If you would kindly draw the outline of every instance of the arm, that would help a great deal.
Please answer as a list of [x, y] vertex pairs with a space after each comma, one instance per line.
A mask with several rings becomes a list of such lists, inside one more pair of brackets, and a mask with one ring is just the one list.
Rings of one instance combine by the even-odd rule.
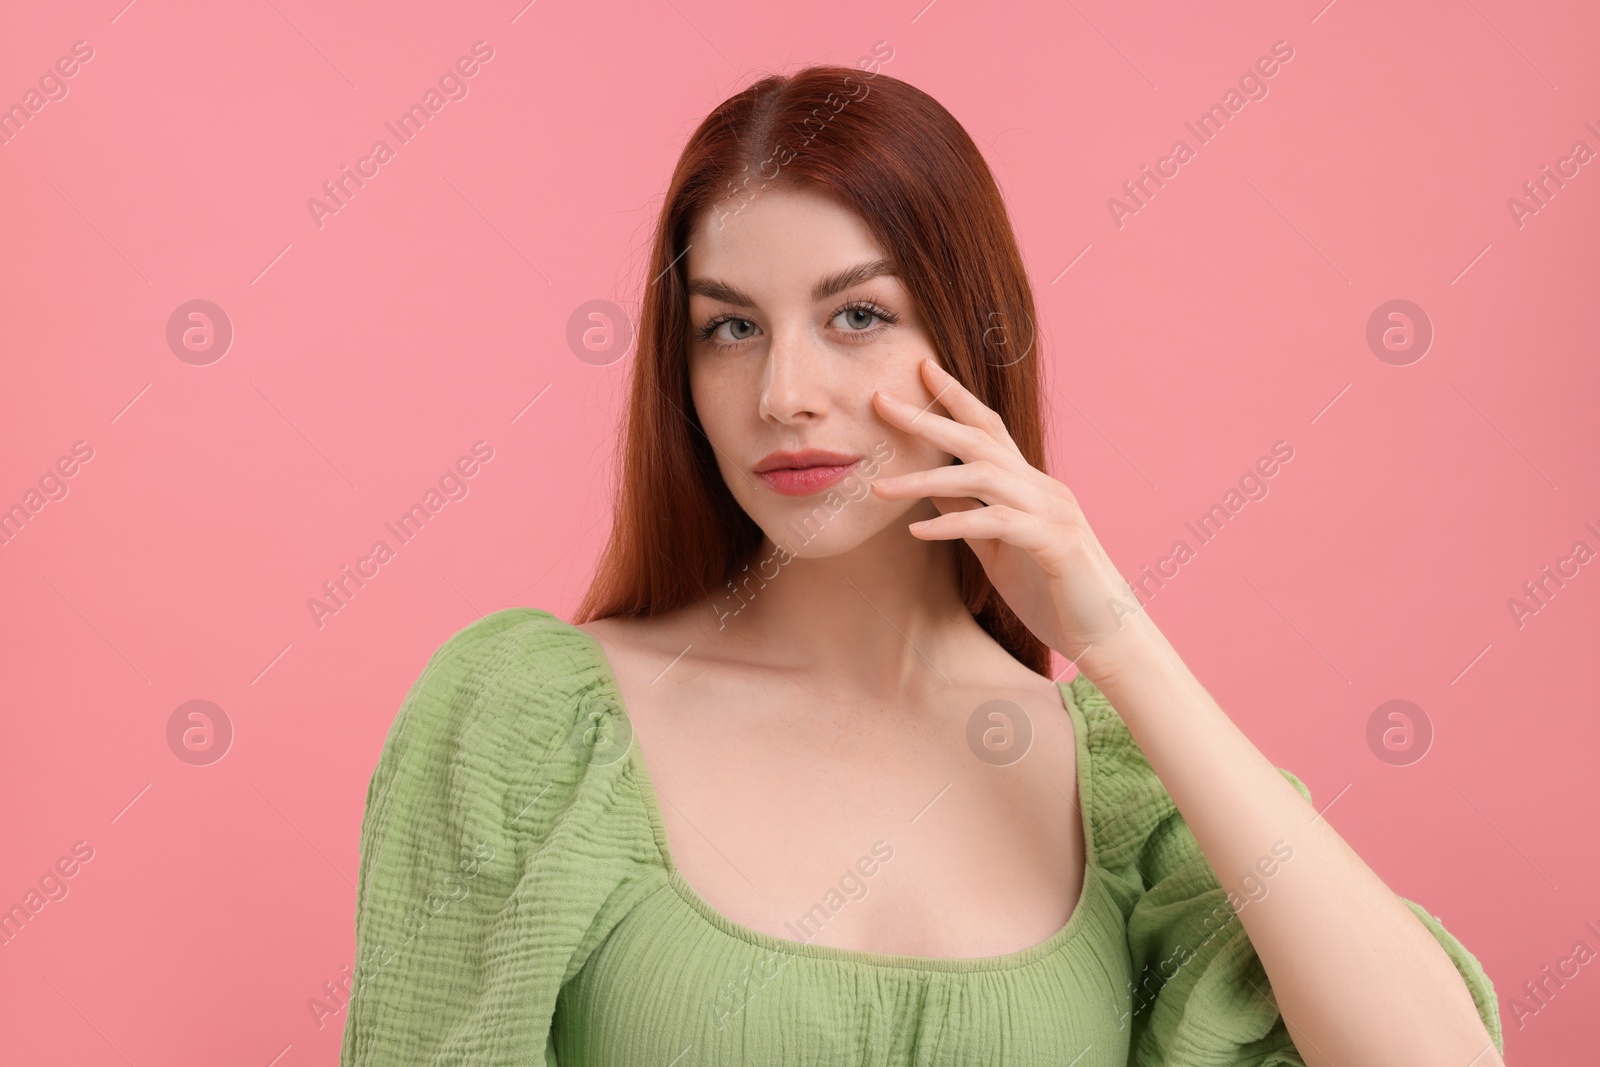
[[1293, 861], [1276, 869], [1268, 896], [1238, 914], [1265, 971], [1297, 1050], [1311, 1067], [1374, 1065], [1489, 1067], [1503, 1062], [1461, 974], [1417, 915], [1377, 877], [1222, 711], [1135, 602], [1066, 486], [1029, 463], [1011, 439], [1001, 418], [931, 359], [921, 369], [934, 402], [921, 409], [876, 392], [874, 407], [886, 421], [961, 459], [962, 463], [876, 479], [871, 490], [886, 499], [931, 498], [941, 515], [908, 526], [918, 538], [966, 540], [1008, 608], [1044, 643], [1072, 661], [1104, 692], [1162, 782], [1222, 885], [1235, 887], [1280, 842], [1293, 849]]
[[1267, 866], [1273, 870], [1268, 895], [1236, 912], [1268, 976], [1280, 1010], [1298, 1051], [1310, 1067], [1395, 1064], [1487, 1067], [1504, 1064], [1459, 973], [1434, 936], [1232, 722], [1190, 672], [1146, 614], [1124, 619], [1123, 636], [1090, 650], [1079, 663], [1122, 718], [1175, 803], [1224, 887], [1237, 887], [1281, 841], [1293, 850], [1291, 861]]
[[628, 762], [598, 760], [584, 739], [586, 679], [572, 669], [572, 634], [547, 613], [519, 608], [496, 612], [455, 633], [434, 655], [397, 712], [370, 783], [361, 831], [356, 920], [356, 987], [348, 1007], [340, 1067], [553, 1066], [557, 1063], [552, 1023], [560, 990], [630, 903], [620, 888], [637, 867], [635, 813], [617, 801]]

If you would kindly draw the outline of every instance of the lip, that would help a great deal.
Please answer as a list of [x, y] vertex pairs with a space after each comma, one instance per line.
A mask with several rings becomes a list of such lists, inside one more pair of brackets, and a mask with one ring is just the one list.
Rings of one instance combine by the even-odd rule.
[[821, 491], [843, 479], [863, 457], [825, 450], [807, 449], [799, 451], [779, 451], [769, 454], [756, 464], [754, 472], [768, 487], [781, 494], [791, 496], [807, 496]]

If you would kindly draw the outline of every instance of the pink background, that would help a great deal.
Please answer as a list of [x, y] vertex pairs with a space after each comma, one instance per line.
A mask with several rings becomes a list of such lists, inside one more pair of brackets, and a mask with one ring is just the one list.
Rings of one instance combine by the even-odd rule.
[[[1335, 826], [1397, 892], [1423, 903], [1477, 954], [1498, 987], [1510, 1063], [1592, 1060], [1600, 967], [1588, 965], [1520, 1028], [1508, 999], [1600, 926], [1593, 818], [1600, 563], [1589, 563], [1519, 628], [1506, 602], [1580, 540], [1600, 551], [1595, 348], [1600, 161], [1590, 163], [1519, 227], [1506, 203], [1581, 140], [1600, 150], [1600, 17], [1582, 4], [1224, 5], [826, 3], [766, 11], [731, 3], [356, 5], [115, 1], [10, 7], [0, 39], [0, 105], [18, 101], [80, 39], [94, 54], [0, 151], [6, 253], [0, 259], [0, 508], [18, 503], [78, 440], [94, 455], [0, 552], [5, 690], [0, 907], [17, 903], [78, 840], [94, 854], [0, 954], [5, 1061], [83, 1064], [335, 1064], [344, 1015], [317, 1022], [307, 1003], [351, 961], [358, 830], [368, 779], [399, 701], [439, 643], [482, 614], [524, 604], [571, 616], [608, 527], [614, 433], [632, 354], [600, 367], [576, 358], [565, 337], [573, 310], [598, 298], [636, 310], [653, 217], [681, 142], [711, 107], [764, 72], [894, 50], [883, 70], [929, 91], [967, 126], [1001, 181], [1036, 288], [1051, 397], [1052, 473], [1072, 487], [1123, 574], [1135, 580], [1280, 439], [1295, 455], [1149, 605], [1202, 681], [1269, 757], [1303, 777]], [[317, 627], [306, 602], [368, 547], [480, 439], [494, 459], [341, 610]], [[306, 205], [414, 102], [479, 39], [495, 50], [455, 99], [319, 229]], [[1374, 708], [1399, 697], [1421, 706], [1436, 735], [1425, 757], [1402, 767], [1379, 760], [1365, 738]], [[220, 705], [236, 733], [224, 759], [201, 767], [177, 759], [165, 732], [175, 708], [197, 698]], [[192, 366], [167, 347], [167, 319], [191, 298], [216, 302], [235, 329], [223, 359]], [[1405, 367], [1379, 360], [1365, 338], [1375, 308], [1412, 300], [1434, 324], [1432, 348]], [[1295, 53], [1210, 144], [1184, 129], [1282, 39]], [[1120, 228], [1106, 204], [1182, 136], [1196, 156]]]

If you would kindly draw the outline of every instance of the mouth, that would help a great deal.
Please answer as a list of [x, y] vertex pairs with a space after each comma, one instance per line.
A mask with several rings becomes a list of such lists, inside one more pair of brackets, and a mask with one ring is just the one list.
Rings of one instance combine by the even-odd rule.
[[798, 452], [774, 452], [763, 458], [754, 468], [754, 472], [768, 487], [781, 494], [791, 496], [807, 496], [821, 491], [843, 479], [863, 457], [811, 448]]

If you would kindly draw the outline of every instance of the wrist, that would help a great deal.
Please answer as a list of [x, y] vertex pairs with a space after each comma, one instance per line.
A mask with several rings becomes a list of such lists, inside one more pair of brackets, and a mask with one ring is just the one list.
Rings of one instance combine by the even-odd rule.
[[1084, 650], [1075, 660], [1078, 669], [1103, 691], [1115, 688], [1121, 679], [1131, 676], [1147, 676], [1153, 671], [1164, 669], [1177, 653], [1145, 611], [1122, 617], [1117, 628]]

